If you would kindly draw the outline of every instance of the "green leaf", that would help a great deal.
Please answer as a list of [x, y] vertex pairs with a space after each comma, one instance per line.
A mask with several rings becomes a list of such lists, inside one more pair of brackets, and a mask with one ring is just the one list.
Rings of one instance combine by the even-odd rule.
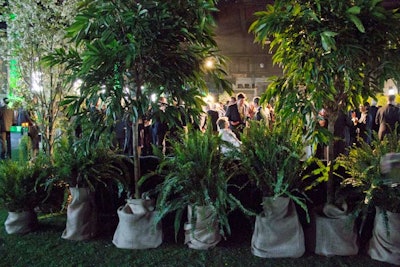
[[358, 6], [354, 6], [352, 7], [348, 9], [347, 9], [346, 13], [350, 14], [354, 14], [355, 15], [360, 14], [361, 8]]
[[335, 39], [332, 37], [334, 37], [338, 34], [337, 33], [329, 31], [325, 31], [320, 34], [321, 38], [321, 40], [322, 46], [325, 51], [331, 51], [331, 49], [335, 49], [336, 48], [335, 43]]
[[360, 19], [356, 16], [352, 14], [348, 14], [348, 17], [354, 24], [360, 32], [365, 33], [365, 29]]

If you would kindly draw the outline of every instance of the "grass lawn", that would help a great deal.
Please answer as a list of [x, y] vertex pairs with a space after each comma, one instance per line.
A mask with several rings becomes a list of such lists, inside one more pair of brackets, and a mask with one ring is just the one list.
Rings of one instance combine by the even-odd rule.
[[235, 233], [209, 251], [198, 251], [190, 249], [183, 244], [182, 240], [174, 241], [173, 234], [166, 231], [163, 244], [159, 248], [146, 250], [126, 250], [116, 248], [112, 243], [112, 238], [118, 219], [114, 216], [101, 216], [99, 227], [101, 232], [96, 239], [88, 241], [71, 241], [62, 239], [61, 235], [65, 226], [66, 214], [56, 214], [39, 216], [39, 228], [34, 232], [22, 236], [5, 234], [4, 223], [8, 212], [0, 208], [0, 266], [138, 266], [243, 266], [247, 267], [254, 266], [272, 266], [276, 267], [283, 266], [330, 266], [334, 267], [341, 266], [391, 266], [391, 265], [372, 260], [368, 255], [362, 255], [347, 257], [329, 257], [319, 256], [308, 252], [299, 259], [263, 259], [252, 255], [250, 249], [251, 229], [240, 229], [239, 225], [234, 228]]

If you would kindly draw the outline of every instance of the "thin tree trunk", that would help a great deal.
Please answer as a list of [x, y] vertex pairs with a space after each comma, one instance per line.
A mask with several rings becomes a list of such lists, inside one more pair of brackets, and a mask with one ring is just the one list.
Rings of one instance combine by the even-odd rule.
[[140, 193], [139, 189], [138, 182], [140, 178], [140, 160], [138, 150], [139, 141], [138, 130], [139, 119], [134, 119], [132, 125], [132, 146], [133, 146], [132, 150], [134, 165], [134, 188], [135, 186], [134, 197], [137, 199], [141, 198], [140, 197]]
[[329, 167], [329, 174], [327, 184], [327, 200], [326, 198], [327, 203], [331, 204], [335, 202], [335, 196], [336, 186], [334, 174], [334, 164], [335, 160], [334, 155], [334, 128], [336, 121], [338, 117], [337, 112], [333, 111], [329, 114], [328, 129], [331, 134], [332, 134], [332, 138], [330, 140], [328, 147], [328, 154], [327, 163]]

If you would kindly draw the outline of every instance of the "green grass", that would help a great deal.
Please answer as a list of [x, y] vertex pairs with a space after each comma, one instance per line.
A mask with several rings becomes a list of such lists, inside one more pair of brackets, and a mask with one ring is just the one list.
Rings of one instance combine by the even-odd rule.
[[366, 255], [362, 255], [347, 257], [330, 257], [318, 256], [312, 253], [307, 253], [299, 259], [263, 259], [252, 255], [250, 249], [251, 229], [235, 227], [233, 235], [209, 251], [198, 251], [190, 249], [179, 240], [178, 244], [174, 242], [172, 233], [165, 232], [165, 241], [159, 248], [144, 250], [126, 250], [116, 248], [112, 243], [112, 237], [118, 219], [114, 216], [102, 216], [99, 225], [101, 232], [96, 239], [88, 241], [71, 241], [62, 239], [61, 235], [65, 225], [66, 215], [62, 214], [39, 216], [39, 227], [35, 232], [24, 235], [7, 235], [3, 226], [8, 212], [0, 208], [0, 222], [2, 226], [0, 232], [0, 266], [104, 266], [208, 266], [272, 266], [276, 267], [283, 266], [336, 266], [361, 266], [365, 267], [372, 266], [391, 266], [391, 265], [372, 260]]

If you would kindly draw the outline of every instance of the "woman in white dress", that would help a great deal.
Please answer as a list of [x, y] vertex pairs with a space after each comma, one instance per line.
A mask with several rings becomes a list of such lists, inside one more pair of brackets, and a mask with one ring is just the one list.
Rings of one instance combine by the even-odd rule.
[[[235, 134], [229, 127], [229, 122], [227, 117], [222, 117], [217, 120], [217, 122], [219, 135], [223, 141], [225, 141], [231, 143], [234, 147], [238, 149], [241, 145], [241, 141], [237, 138]], [[226, 145], [222, 145], [221, 148], [221, 152], [224, 154], [231, 152], [232, 147], [227, 147]]]

